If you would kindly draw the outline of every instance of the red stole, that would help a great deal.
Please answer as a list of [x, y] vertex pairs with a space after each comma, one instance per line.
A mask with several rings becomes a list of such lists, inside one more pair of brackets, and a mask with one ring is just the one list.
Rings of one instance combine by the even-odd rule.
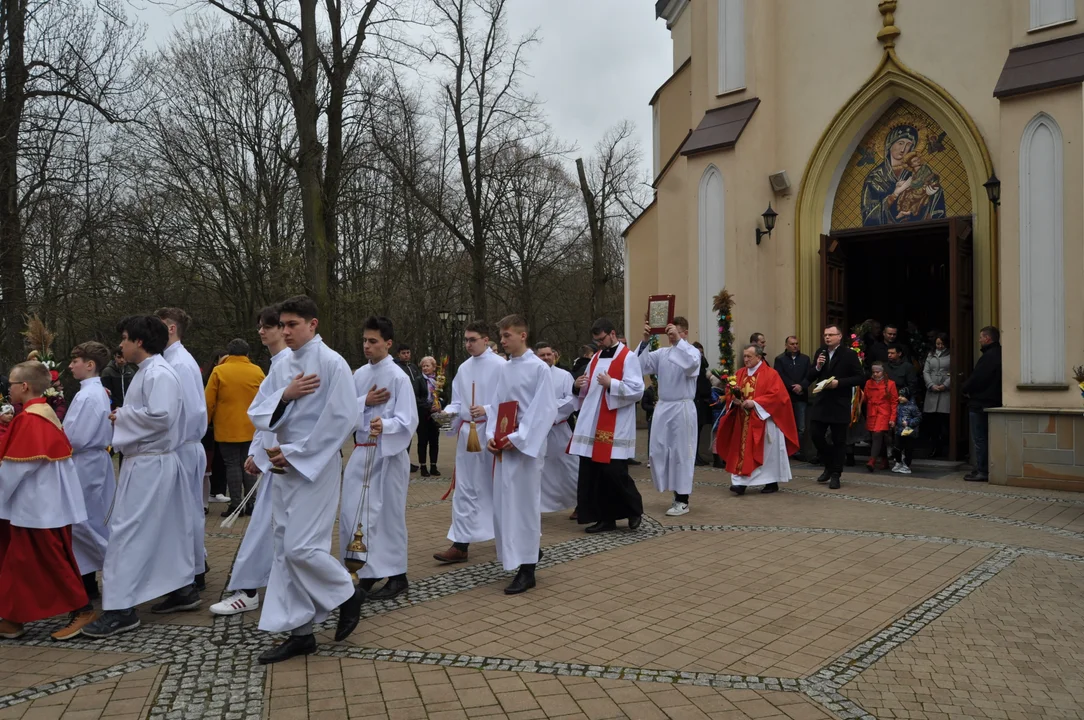
[[[617, 417], [617, 410], [609, 408], [607, 401], [607, 389], [603, 387], [599, 415], [592, 450], [592, 461], [605, 464], [610, 464], [612, 454]], [[613, 380], [622, 380], [624, 363], [629, 351], [628, 346], [623, 346], [610, 364], [607, 373]], [[588, 384], [594, 379], [596, 366], [601, 354], [601, 350], [593, 358], [588, 371]]]

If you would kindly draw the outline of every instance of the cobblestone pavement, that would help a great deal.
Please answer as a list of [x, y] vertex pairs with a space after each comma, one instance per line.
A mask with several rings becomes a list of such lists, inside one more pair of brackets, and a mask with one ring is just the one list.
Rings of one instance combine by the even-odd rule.
[[959, 475], [848, 472], [839, 492], [814, 482], [817, 469], [798, 465], [795, 480], [775, 495], [732, 496], [724, 472], [699, 468], [689, 515], [666, 518], [669, 499], [653, 490], [646, 467], [634, 468], [648, 515], [640, 529], [588, 536], [562, 512], [545, 515], [538, 588], [511, 598], [500, 592], [510, 576], [497, 566], [492, 542], [471, 547], [471, 563], [439, 567], [430, 556], [445, 547], [451, 501], [442, 501], [448, 478], [413, 479], [409, 497], [410, 591], [393, 602], [366, 603], [362, 624], [346, 643], [333, 643], [330, 621], [320, 629], [318, 654], [264, 669], [254, 658], [277, 639], [257, 630], [258, 613], [215, 619], [205, 608], [221, 597], [245, 524], [222, 530], [213, 505], [206, 537], [211, 571], [202, 611], [163, 616], [142, 612], [143, 628], [107, 641], [52, 642], [47, 635], [60, 621], [38, 623], [19, 641], [0, 641], [0, 718], [85, 720], [315, 718], [779, 718], [1082, 718], [1084, 710], [1084, 497], [1075, 494], [966, 484]]

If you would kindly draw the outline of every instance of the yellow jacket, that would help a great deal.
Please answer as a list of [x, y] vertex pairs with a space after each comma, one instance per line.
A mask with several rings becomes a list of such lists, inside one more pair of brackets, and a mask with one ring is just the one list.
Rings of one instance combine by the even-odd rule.
[[213, 369], [205, 389], [205, 394], [208, 412], [208, 422], [214, 426], [214, 438], [216, 442], [251, 442], [255, 430], [247, 414], [250, 405], [257, 393], [264, 376], [263, 371], [244, 356], [228, 356], [222, 363]]

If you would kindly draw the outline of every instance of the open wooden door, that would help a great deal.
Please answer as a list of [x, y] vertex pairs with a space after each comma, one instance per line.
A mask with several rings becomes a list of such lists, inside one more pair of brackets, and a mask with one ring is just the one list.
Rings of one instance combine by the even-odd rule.
[[[821, 235], [821, 291], [822, 301], [821, 328], [831, 324], [838, 324], [846, 339], [848, 336], [848, 328], [846, 324], [846, 306], [845, 255], [841, 240], [828, 235]], [[810, 347], [819, 346], [820, 337], [816, 343]]]
[[974, 324], [973, 251], [973, 229], [972, 218], [951, 218], [949, 225], [950, 309], [951, 413], [950, 418], [949, 455], [951, 460], [967, 459], [969, 451], [969, 419], [966, 399], [961, 391], [962, 386], [969, 376], [974, 363], [975, 329]]

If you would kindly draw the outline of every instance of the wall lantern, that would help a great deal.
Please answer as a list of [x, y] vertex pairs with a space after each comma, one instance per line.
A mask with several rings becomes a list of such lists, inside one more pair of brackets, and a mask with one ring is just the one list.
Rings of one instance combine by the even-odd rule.
[[772, 208], [770, 202], [768, 208], [762, 215], [765, 229], [761, 230], [758, 226], [756, 230], [756, 244], [760, 245], [763, 237], [771, 235], [776, 223], [777, 214]]
[[996, 206], [1000, 206], [1000, 199], [1001, 181], [997, 178], [996, 173], [992, 173], [988, 181], [983, 184], [985, 188], [990, 202]]

